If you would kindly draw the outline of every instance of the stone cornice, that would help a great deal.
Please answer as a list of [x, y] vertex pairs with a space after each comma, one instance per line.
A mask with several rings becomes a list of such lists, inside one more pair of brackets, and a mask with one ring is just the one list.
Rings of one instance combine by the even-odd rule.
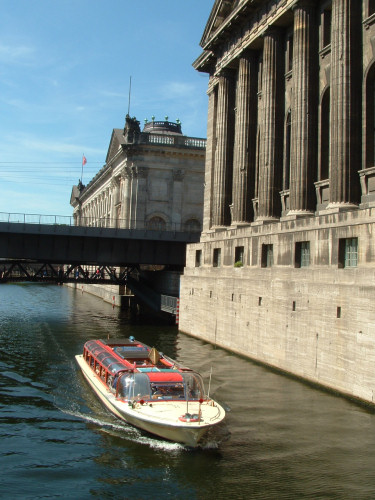
[[203, 49], [209, 50], [212, 48], [212, 44], [216, 44], [218, 39], [222, 37], [228, 30], [231, 30], [232, 25], [238, 22], [238, 19], [243, 15], [252, 12], [264, 2], [264, 0], [243, 0], [238, 2], [231, 12], [215, 30], [214, 25], [215, 17], [220, 15], [219, 10], [220, 7], [223, 2], [216, 2], [212, 10], [204, 32], [200, 44]]
[[[210, 64], [207, 63], [209, 57], [213, 58], [217, 57], [216, 66], [216, 73], [223, 67], [231, 65], [241, 54], [245, 50], [252, 47], [254, 43], [269, 27], [278, 23], [283, 16], [296, 4], [296, 0], [274, 0], [271, 7], [266, 10], [268, 3], [263, 0], [252, 2], [248, 0], [239, 4], [230, 15], [205, 42], [202, 46], [206, 51], [194, 61], [194, 68], [199, 71], [210, 72]], [[242, 15], [247, 15], [248, 27], [244, 32], [242, 36], [230, 38], [230, 34], [235, 31], [234, 25], [239, 25]], [[219, 57], [218, 52], [218, 48], [224, 45], [224, 40], [227, 45], [226, 50]], [[255, 12], [255, 7], [258, 7], [258, 15], [251, 18], [251, 14]], [[206, 52], [211, 55], [205, 55]]]

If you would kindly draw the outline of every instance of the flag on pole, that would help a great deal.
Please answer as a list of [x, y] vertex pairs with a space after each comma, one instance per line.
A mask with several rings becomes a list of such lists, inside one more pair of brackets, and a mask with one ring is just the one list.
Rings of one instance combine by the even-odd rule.
[[83, 168], [84, 166], [87, 162], [87, 160], [84, 154], [83, 153], [82, 160], [81, 173], [81, 177], [80, 182], [82, 185], [83, 172]]

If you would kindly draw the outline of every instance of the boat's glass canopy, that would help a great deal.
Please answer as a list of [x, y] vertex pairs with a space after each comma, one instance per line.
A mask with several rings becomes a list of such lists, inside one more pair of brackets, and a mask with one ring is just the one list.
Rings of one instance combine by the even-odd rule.
[[204, 388], [202, 379], [200, 375], [194, 372], [182, 373], [174, 373], [175, 376], [166, 378], [163, 373], [152, 372], [152, 377], [150, 377], [151, 373], [139, 373], [125, 372], [114, 378], [113, 384], [117, 389], [118, 396], [127, 400], [142, 400], [146, 401], [155, 400], [195, 400], [204, 399]]
[[[149, 350], [146, 345], [115, 345], [110, 346], [104, 341], [93, 340], [86, 342], [84, 351], [86, 359], [91, 361], [92, 369], [95, 365], [93, 357], [108, 373], [108, 384], [117, 394], [121, 398], [128, 400], [194, 400], [205, 399], [203, 380], [199, 374], [188, 369], [175, 367], [175, 365], [165, 366], [161, 364], [151, 365], [143, 361], [148, 356]], [[129, 360], [121, 360], [125, 352], [135, 364], [129, 364]]]
[[115, 356], [106, 350], [104, 346], [97, 343], [97, 341], [90, 341], [85, 344], [85, 349], [95, 357], [110, 373], [115, 374], [121, 370], [128, 369], [126, 365], [123, 363]]
[[131, 400], [136, 399], [140, 400], [142, 399], [146, 401], [150, 399], [150, 382], [146, 374], [140, 373], [132, 373], [128, 372], [130, 373], [125, 373], [120, 376], [116, 385], [116, 379], [114, 380], [114, 384], [117, 389], [117, 394], [122, 398], [126, 400]]
[[197, 373], [193, 372], [186, 373], [182, 373], [183, 381], [184, 379], [184, 384], [188, 399], [191, 400], [191, 399], [198, 400], [205, 397], [204, 384], [201, 375]]

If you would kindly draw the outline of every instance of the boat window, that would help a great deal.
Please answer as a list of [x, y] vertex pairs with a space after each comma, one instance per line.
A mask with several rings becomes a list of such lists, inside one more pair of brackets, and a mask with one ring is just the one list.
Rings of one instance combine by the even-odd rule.
[[[149, 400], [151, 396], [150, 391], [150, 383], [148, 378], [146, 374], [140, 373], [126, 373], [120, 377], [118, 384], [118, 396], [124, 399], [131, 400], [142, 400]], [[118, 383], [115, 376], [114, 384]]]
[[182, 382], [157, 383], [153, 382], [151, 386], [152, 399], [185, 399], [184, 386]]
[[88, 350], [95, 356], [96, 356], [101, 352], [103, 352], [103, 347], [96, 344], [95, 344], [91, 346], [88, 346]]
[[104, 360], [107, 358], [109, 358], [113, 359], [113, 357], [106, 352], [104, 351], [99, 353], [98, 352], [97, 357], [98, 361], [104, 364]]
[[97, 342], [95, 341], [88, 341], [85, 345], [86, 349], [90, 351], [96, 346], [97, 346]]
[[114, 362], [107, 366], [108, 371], [114, 374], [122, 370], [124, 370], [124, 365], [117, 362]]
[[188, 397], [189, 400], [193, 399], [195, 400], [204, 399], [205, 395], [204, 394], [204, 387], [202, 378], [199, 374], [192, 372], [187, 373], [181, 373], [184, 380], [184, 385], [185, 385]]
[[111, 365], [115, 363], [117, 364], [121, 364], [122, 366], [122, 368], [124, 368], [124, 364], [123, 364], [118, 360], [115, 357], [108, 355], [102, 360], [103, 367], [104, 366], [108, 368]]

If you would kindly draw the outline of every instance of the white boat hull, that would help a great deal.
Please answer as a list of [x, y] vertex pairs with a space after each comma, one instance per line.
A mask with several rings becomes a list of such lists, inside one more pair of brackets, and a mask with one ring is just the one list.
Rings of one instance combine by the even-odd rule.
[[[115, 394], [111, 391], [95, 372], [93, 372], [84, 360], [82, 355], [77, 355], [76, 360], [89, 384], [106, 407], [119, 418], [136, 427], [165, 439], [196, 448], [202, 438], [212, 426], [216, 425], [224, 419], [225, 411], [219, 404], [211, 400], [205, 401], [201, 404], [197, 401], [174, 401], [148, 402], [144, 404], [137, 403], [133, 404], [116, 398]], [[187, 413], [194, 414], [200, 414], [200, 421], [196, 422], [190, 421], [183, 422], [179, 418]]]

